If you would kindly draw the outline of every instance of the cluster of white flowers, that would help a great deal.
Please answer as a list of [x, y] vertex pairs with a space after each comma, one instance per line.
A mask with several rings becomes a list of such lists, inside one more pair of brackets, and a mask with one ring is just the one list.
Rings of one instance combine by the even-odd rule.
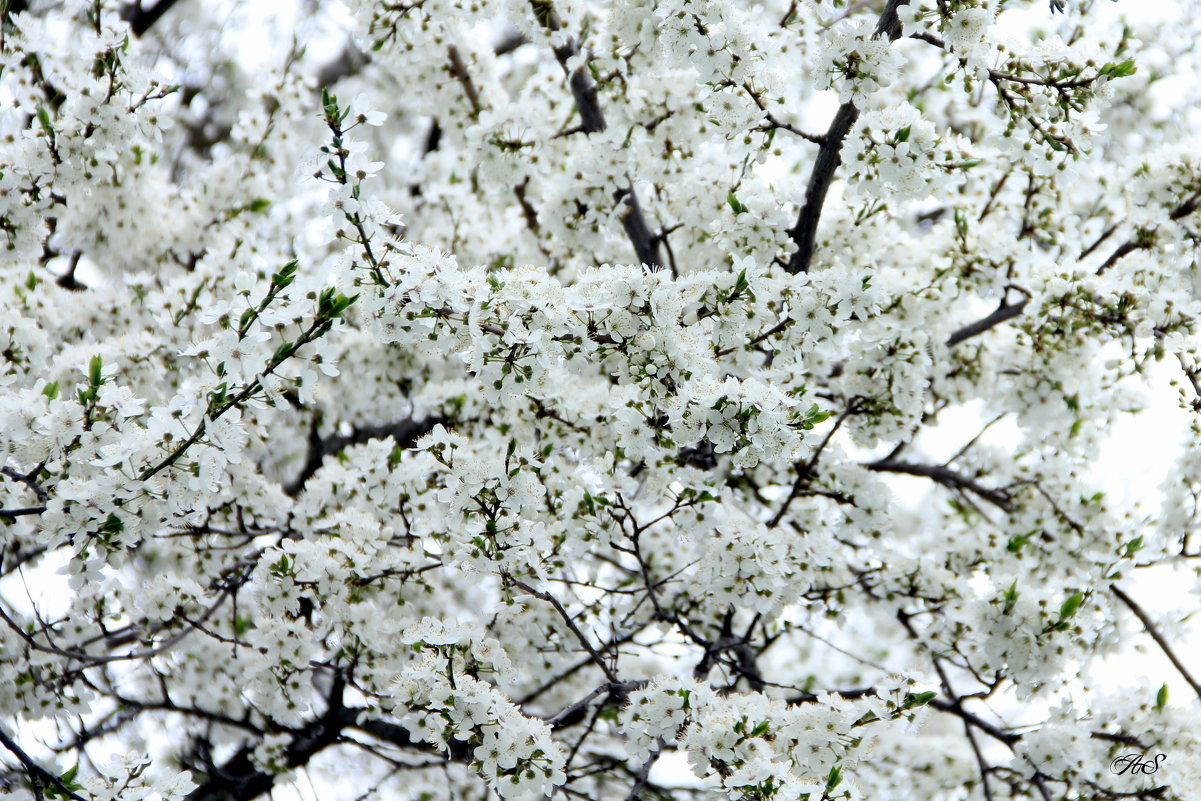
[[918, 0], [901, 6], [898, 10], [898, 18], [901, 23], [903, 36], [940, 34], [947, 49], [962, 61], [963, 66], [979, 80], [987, 79], [990, 58], [995, 45], [989, 35], [994, 19], [994, 11], [986, 0], [961, 0], [948, 4], [935, 4]]
[[[868, 3], [580, 0], [351, 2], [354, 46], [328, 65], [273, 20], [244, 59], [247, 3], [137, 4], [72, 0], [0, 4], [0, 676], [0, 730], [84, 797], [169, 799], [220, 795], [294, 789], [303, 771], [352, 770], [357, 795], [395, 781], [436, 801], [493, 793], [504, 799], [627, 798], [659, 751], [680, 750], [705, 784], [738, 801], [839, 797], [957, 798], [980, 791], [981, 773], [1006, 797], [1090, 797], [1148, 790], [1103, 774], [1114, 748], [1136, 742], [1177, 754], [1196, 752], [1197, 709], [1141, 689], [1123, 702], [1070, 680], [1093, 659], [1148, 640], [1141, 618], [1114, 611], [1115, 588], [1133, 569], [1187, 568], [1197, 554], [1200, 432], [1193, 430], [1159, 497], [1110, 498], [1090, 472], [1108, 430], [1155, 392], [1178, 393], [1188, 415], [1201, 406], [1201, 279], [1194, 263], [1201, 177], [1197, 138], [1158, 110], [1157, 76], [1196, 64], [1200, 22], [1186, 16], [1156, 41], [1068, 2], [1021, 37], [1019, 4], [974, 0]], [[1180, 798], [1201, 784], [1197, 765], [1173, 758], [1161, 778]], [[843, 139], [828, 118], [828, 88], [862, 113]], [[20, 781], [17, 750], [0, 745], [0, 786]], [[304, 3], [300, 23], [325, 31], [331, 5]], [[1152, 621], [1173, 641], [1188, 607]], [[1051, 712], [1009, 716], [1010, 698]], [[933, 700], [923, 732], [907, 725]], [[112, 767], [89, 757], [133, 751]], [[917, 694], [896, 672], [937, 690]]]
[[975, 166], [978, 162], [967, 157], [965, 142], [954, 134], [938, 135], [933, 124], [922, 116], [920, 110], [908, 103], [900, 103], [885, 109], [868, 111], [861, 115], [857, 131], [846, 144], [843, 157], [849, 169], [848, 179], [859, 195], [870, 198], [922, 199], [947, 190], [961, 170]]
[[[715, 779], [731, 799], [800, 798], [809, 793], [833, 789], [842, 770], [852, 767], [870, 751], [870, 743], [879, 727], [911, 725], [923, 711], [904, 690], [904, 682], [881, 688], [854, 702], [824, 693], [797, 704], [759, 694], [720, 694], [697, 680], [660, 676], [631, 694], [621, 722], [633, 760], [642, 762], [663, 743], [674, 743], [685, 752], [696, 777]], [[853, 731], [862, 726], [871, 727], [866, 733]]]
[[866, 108], [873, 95], [882, 88], [890, 86], [903, 66], [903, 59], [892, 46], [888, 38], [874, 36], [872, 23], [861, 19], [836, 26], [823, 43], [821, 52], [812, 69], [818, 81], [838, 92], [840, 103], [851, 102], [861, 110]]
[[72, 783], [77, 782], [77, 789], [82, 791], [95, 801], [115, 801], [151, 799], [155, 801], [180, 801], [198, 786], [187, 773], [170, 773], [152, 766], [152, 760], [147, 756], [133, 753], [115, 755], [100, 767], [100, 772], [96, 775], [76, 777], [78, 767], [68, 772]]
[[720, 610], [730, 605], [767, 614], [777, 613], [787, 605], [794, 602], [805, 587], [804, 573], [800, 567], [803, 546], [795, 541], [796, 535], [768, 528], [765, 524], [748, 519], [718, 504], [706, 518], [706, 527], [694, 532], [700, 555], [700, 563], [694, 578], [696, 595]]
[[392, 698], [408, 711], [401, 719], [415, 736], [444, 750], [465, 746], [469, 748], [473, 766], [502, 798], [519, 800], [544, 798], [565, 781], [563, 769], [566, 757], [565, 749], [552, 738], [548, 724], [527, 717], [493, 686], [468, 674], [455, 671], [437, 647], [427, 652], [393, 683]]

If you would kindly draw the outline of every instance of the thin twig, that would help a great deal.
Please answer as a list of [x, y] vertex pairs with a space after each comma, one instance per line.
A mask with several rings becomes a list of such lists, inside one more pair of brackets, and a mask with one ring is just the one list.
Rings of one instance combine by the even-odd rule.
[[1134, 614], [1142, 623], [1145, 629], [1196, 694], [1201, 699], [1201, 686], [1177, 656], [1171, 646], [1155, 624], [1140, 605], [1115, 584], [1111, 584], [1110, 589]]
[[620, 680], [595, 649], [587, 638], [577, 626], [572, 618], [556, 597], [547, 592], [537, 590], [520, 580], [510, 577], [509, 581], [534, 596], [552, 604], [580, 643], [588, 653], [592, 660], [602, 671], [612, 684], [621, 684]]

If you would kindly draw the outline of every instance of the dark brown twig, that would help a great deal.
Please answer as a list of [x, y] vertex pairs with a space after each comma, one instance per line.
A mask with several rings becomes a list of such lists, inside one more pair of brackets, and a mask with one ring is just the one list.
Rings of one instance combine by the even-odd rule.
[[1131, 611], [1140, 621], [1147, 632], [1161, 649], [1165, 655], [1197, 695], [1201, 699], [1201, 685], [1177, 656], [1169, 643], [1152, 620], [1137, 602], [1115, 584], [1109, 588]]

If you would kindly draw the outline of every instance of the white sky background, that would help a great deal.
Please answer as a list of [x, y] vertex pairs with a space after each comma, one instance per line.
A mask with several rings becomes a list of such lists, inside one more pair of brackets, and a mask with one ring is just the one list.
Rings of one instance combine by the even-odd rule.
[[[1125, 418], [1113, 428], [1090, 472], [1111, 501], [1120, 506], [1139, 498], [1151, 514], [1158, 511], [1159, 486], [1176, 459], [1190, 416], [1180, 408], [1168, 382], [1181, 374], [1174, 361], [1168, 359], [1155, 366], [1151, 373], [1161, 391], [1146, 394], [1147, 412]], [[1192, 690], [1147, 637], [1141, 637], [1142, 651], [1093, 665], [1092, 680], [1114, 687], [1128, 687], [1152, 695], [1162, 682], [1169, 684], [1171, 703], [1192, 703]], [[242, 58], [251, 67], [268, 67], [278, 56], [277, 47], [262, 47], [262, 31], [296, 28], [300, 0], [260, 0], [230, 4], [229, 31], [242, 41]], [[1159, 568], [1125, 578], [1124, 587], [1152, 614], [1185, 605], [1189, 593], [1196, 597], [1198, 582], [1190, 571]], [[1121, 0], [1114, 2], [1099, 1], [1091, 14], [1108, 19], [1124, 14], [1144, 24], [1153, 23], [1166, 27], [1194, 9], [1192, 0]], [[943, 414], [941, 423], [920, 436], [917, 446], [934, 457], [951, 455], [984, 422], [970, 408]], [[304, 25], [296, 31], [314, 63], [324, 63], [340, 54], [350, 28], [349, 14], [339, 7], [327, 14], [325, 26]], [[65, 577], [54, 575], [66, 560], [48, 559], [38, 569], [24, 572], [30, 598], [51, 615], [63, 611]], [[302, 778], [292, 787], [276, 789], [274, 797], [280, 801], [311, 801], [316, 798], [353, 798], [363, 789], [364, 775], [355, 775], [329, 786], [319, 780], [317, 787]], [[1034, 2], [1024, 8], [1008, 9], [998, 20], [1003, 31], [1016, 36], [1048, 15], [1046, 2]], [[682, 755], [665, 753], [651, 773], [650, 780], [670, 785], [690, 783], [691, 774]], [[927, 479], [887, 475], [899, 501], [915, 510], [933, 488]], [[809, 130], [824, 130], [837, 107], [837, 99], [830, 92], [809, 104], [803, 120]], [[1179, 75], [1158, 82], [1154, 88], [1156, 101], [1171, 109], [1176, 92], [1196, 76]], [[1201, 672], [1201, 658], [1188, 659], [1190, 654], [1201, 655], [1201, 633], [1194, 622], [1186, 640], [1180, 642], [1178, 653], [1196, 671]], [[15, 606], [25, 606], [26, 592], [14, 576], [0, 583], [0, 595]], [[984, 441], [1013, 442], [1017, 432], [1003, 422], [990, 430]], [[1201, 125], [1201, 108], [1178, 111], [1183, 120]], [[1012, 714], [1010, 722], [1033, 722], [1039, 718], [1036, 709], [1032, 715]], [[1020, 707], [998, 698], [1000, 710], [1019, 712]], [[837, 204], [840, 188], [835, 182], [827, 204]], [[101, 759], [110, 756], [97, 750], [93, 755]], [[1125, 608], [1117, 608], [1117, 615], [1129, 615]], [[46, 730], [47, 741], [54, 741], [53, 732]]]

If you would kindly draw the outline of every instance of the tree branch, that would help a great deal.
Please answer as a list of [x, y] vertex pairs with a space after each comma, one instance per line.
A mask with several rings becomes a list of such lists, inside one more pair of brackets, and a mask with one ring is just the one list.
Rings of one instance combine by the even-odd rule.
[[910, 475], [929, 478], [937, 483], [949, 488], [969, 491], [1005, 512], [1012, 512], [1012, 505], [1008, 496], [1002, 491], [983, 487], [974, 480], [943, 466], [916, 464], [889, 459], [885, 459], [863, 465], [868, 469], [875, 471]]
[[442, 418], [431, 417], [418, 420], [408, 418], [394, 423], [356, 428], [348, 435], [335, 435], [322, 439], [317, 433], [317, 421], [312, 422], [309, 435], [309, 450], [305, 463], [297, 477], [283, 487], [285, 494], [294, 497], [300, 493], [309, 479], [321, 468], [325, 457], [339, 453], [348, 446], [365, 443], [375, 439], [384, 439], [391, 436], [400, 448], [410, 448], [416, 440], [433, 430], [436, 425], [447, 422]]
[[1140, 605], [1115, 584], [1111, 584], [1109, 589], [1130, 609], [1143, 625], [1145, 629], [1196, 694], [1201, 699], [1201, 686], [1177, 656], [1171, 646], [1155, 624]]
[[162, 16], [176, 4], [179, 0], [160, 0], [153, 6], [145, 9], [140, 1], [136, 0], [122, 11], [122, 18], [129, 23], [135, 36], [141, 37], [160, 20]]
[[[640, 262], [655, 268], [660, 268], [664, 265], [659, 253], [659, 238], [653, 235], [640, 206], [633, 184], [627, 176], [628, 188], [618, 193], [619, 199], [624, 193], [627, 210], [622, 217], [622, 224]], [[587, 134], [606, 130], [606, 123], [599, 103], [596, 86], [584, 65], [580, 65], [570, 72], [568, 82], [581, 118], [581, 130]], [[545, 0], [530, 0], [535, 16], [548, 30], [559, 31], [561, 25], [550, 3]], [[555, 56], [566, 73], [568, 67], [568, 61], [580, 53], [575, 38], [568, 38], [566, 43], [554, 49]]]
[[34, 787], [35, 795], [39, 799], [43, 797], [41, 786], [43, 781], [53, 785], [57, 791], [73, 801], [87, 801], [85, 799], [70, 789], [57, 777], [42, 767], [34, 760], [13, 740], [0, 728], [0, 743], [22, 763]]
[[985, 332], [998, 325], [1022, 314], [1028, 302], [1028, 297], [1010, 305], [1003, 301], [997, 309], [986, 317], [964, 326], [953, 333], [946, 342], [948, 347], [953, 347], [968, 339]]
[[[835, 172], [841, 161], [841, 150], [843, 141], [857, 120], [860, 111], [849, 100], [840, 107], [826, 133], [822, 136], [819, 151], [807, 186], [804, 205], [800, 211], [796, 225], [788, 232], [797, 247], [787, 265], [788, 272], [794, 274], [808, 271], [815, 247], [816, 234], [826, 196]], [[888, 0], [874, 33], [875, 37], [887, 36], [890, 42], [896, 39], [900, 32], [900, 25], [897, 14], [899, 7], [907, 4], [909, 0]]]
[[571, 616], [557, 599], [550, 593], [537, 590], [520, 580], [509, 577], [510, 583], [521, 588], [535, 597], [551, 603], [580, 643], [587, 652], [592, 660], [602, 671], [612, 686], [623, 684], [618, 677], [606, 663], [587, 638], [575, 623]]

